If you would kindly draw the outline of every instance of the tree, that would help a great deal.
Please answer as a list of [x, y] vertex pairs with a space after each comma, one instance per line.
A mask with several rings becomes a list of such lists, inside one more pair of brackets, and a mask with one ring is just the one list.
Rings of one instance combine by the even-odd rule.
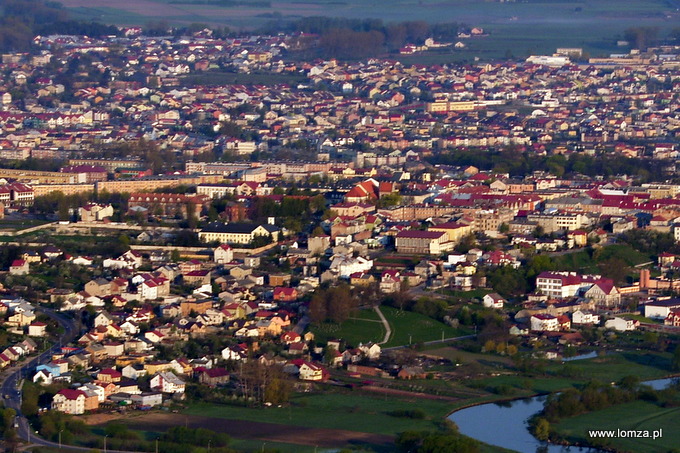
[[550, 424], [547, 419], [541, 417], [535, 422], [534, 429], [534, 436], [541, 441], [545, 441], [549, 439], [550, 433]]
[[680, 370], [680, 345], [678, 345], [674, 351], [672, 361], [673, 369], [676, 370]]

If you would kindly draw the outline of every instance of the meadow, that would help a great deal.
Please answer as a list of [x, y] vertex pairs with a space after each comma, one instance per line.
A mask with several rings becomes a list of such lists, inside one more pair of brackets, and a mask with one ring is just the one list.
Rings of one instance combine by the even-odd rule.
[[600, 439], [597, 444], [620, 451], [643, 451], [651, 453], [657, 453], [673, 451], [680, 443], [680, 432], [678, 428], [678, 415], [680, 411], [680, 407], [670, 407], [664, 408], [654, 403], [643, 401], [637, 401], [614, 406], [601, 410], [562, 420], [555, 427], [556, 431], [563, 437], [571, 441], [582, 441], [588, 439], [588, 430], [647, 430], [651, 432], [662, 429], [663, 436], [657, 439], [616, 437], [604, 440]]

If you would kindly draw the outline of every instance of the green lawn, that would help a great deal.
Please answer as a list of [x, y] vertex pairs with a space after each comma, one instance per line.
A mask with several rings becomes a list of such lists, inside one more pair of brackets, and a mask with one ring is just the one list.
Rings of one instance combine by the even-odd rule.
[[343, 339], [348, 345], [357, 346], [361, 343], [374, 342], [379, 342], [383, 340], [385, 332], [384, 328], [377, 314], [373, 309], [369, 310], [360, 310], [351, 316], [351, 318], [340, 325], [332, 323], [325, 323], [313, 326], [311, 330], [315, 335], [317, 340], [324, 343], [331, 339]]
[[455, 329], [447, 325], [427, 316], [413, 312], [403, 311], [396, 308], [386, 306], [382, 306], [381, 309], [392, 329], [392, 334], [389, 340], [384, 346], [389, 347], [406, 345], [429, 341], [440, 340], [443, 334], [445, 338], [450, 338], [464, 335], [468, 333], [460, 329]]
[[560, 435], [572, 441], [582, 441], [588, 439], [588, 430], [647, 430], [652, 431], [662, 429], [662, 437], [657, 439], [637, 438], [609, 438], [606, 445], [621, 451], [631, 451], [652, 453], [674, 451], [680, 444], [680, 407], [662, 408], [652, 403], [641, 401], [636, 401], [630, 403], [613, 406], [603, 410], [565, 419], [553, 426]]

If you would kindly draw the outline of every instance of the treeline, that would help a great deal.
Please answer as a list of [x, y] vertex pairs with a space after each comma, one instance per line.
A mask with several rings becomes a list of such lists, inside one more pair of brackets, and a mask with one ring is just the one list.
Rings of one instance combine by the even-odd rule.
[[58, 21], [45, 24], [36, 29], [37, 34], [44, 35], [56, 34], [79, 35], [85, 35], [90, 37], [117, 36], [121, 33], [116, 26], [103, 24], [96, 22], [87, 22], [72, 20], [67, 20], [65, 21]]
[[104, 25], [100, 23], [75, 21], [70, 19], [68, 13], [60, 3], [42, 0], [5, 0], [1, 1], [2, 14], [0, 18], [0, 51], [25, 51], [30, 50], [33, 38], [37, 35], [54, 33], [86, 35], [96, 37], [120, 33], [116, 27]]
[[345, 284], [315, 291], [309, 305], [309, 316], [311, 321], [316, 324], [328, 321], [336, 323], [341, 323], [347, 320], [352, 313], [358, 309], [359, 301], [353, 294], [349, 286]]
[[439, 41], [451, 41], [455, 39], [460, 31], [470, 30], [467, 26], [456, 23], [430, 24], [424, 21], [410, 21], [386, 24], [380, 19], [356, 19], [316, 16], [303, 18], [289, 23], [280, 20], [271, 22], [260, 31], [264, 33], [272, 33], [283, 32], [292, 33], [296, 32], [319, 35], [319, 49], [323, 57], [328, 57], [346, 59], [364, 58], [377, 55], [386, 51], [396, 51], [407, 43], [422, 44], [429, 37]]
[[641, 183], [667, 180], [664, 170], [670, 162], [664, 160], [632, 158], [616, 154], [587, 155], [579, 153], [574, 153], [568, 156], [561, 155], [539, 156], [510, 147], [497, 150], [486, 150], [472, 149], [447, 151], [432, 156], [425, 159], [432, 164], [438, 164], [462, 166], [472, 165], [483, 171], [490, 171], [500, 173], [506, 173], [516, 177], [523, 177], [531, 174], [535, 171], [548, 171], [559, 177], [583, 175], [591, 177], [602, 176], [606, 178], [618, 175], [630, 175], [634, 177]]

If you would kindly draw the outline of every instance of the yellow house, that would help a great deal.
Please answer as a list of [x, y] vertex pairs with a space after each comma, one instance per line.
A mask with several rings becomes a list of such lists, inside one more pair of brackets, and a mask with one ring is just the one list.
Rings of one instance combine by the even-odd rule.
[[217, 241], [221, 243], [226, 243], [247, 244], [251, 242], [258, 236], [276, 235], [279, 229], [272, 225], [263, 225], [243, 223], [229, 223], [227, 224], [215, 223], [207, 226], [199, 232], [199, 239], [204, 242], [210, 242]]
[[167, 362], [151, 362], [153, 363], [148, 363], [144, 364], [144, 367], [148, 374], [149, 375], [153, 375], [157, 373], [157, 372], [164, 371], [171, 369], [171, 364]]

